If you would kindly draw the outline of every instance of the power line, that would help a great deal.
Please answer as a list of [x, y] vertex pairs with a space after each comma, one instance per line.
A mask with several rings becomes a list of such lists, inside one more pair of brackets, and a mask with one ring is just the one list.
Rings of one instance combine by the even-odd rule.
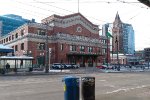
[[[19, 7], [15, 7], [21, 9], [25, 11], [29, 11], [26, 13], [30, 14], [34, 15], [37, 14], [40, 15], [38, 14], [43, 15], [50, 16], [44, 13], [42, 13], [35, 11], [33, 11], [25, 9]], [[30, 12], [32, 13], [29, 13]], [[34, 13], [35, 14], [33, 14], [33, 13]], [[39, 15], [39, 17], [40, 17], [40, 16]], [[42, 18], [42, 17], [41, 16], [41, 18]]]
[[[55, 6], [48, 4], [42, 2], [43, 3], [42, 4], [54, 7], [55, 8], [63, 10], [68, 12], [75, 13], [75, 12], [68, 10]], [[108, 22], [106, 21], [100, 20], [90, 16], [84, 16], [86, 17], [93, 18], [95, 20], [101, 21], [104, 22]], [[32, 0], [39, 3], [41, 3], [41, 2], [40, 2], [36, 0]]]
[[26, 4], [23, 2], [15, 1], [15, 2], [25, 5], [29, 6], [40, 9], [45, 11], [45, 10], [56, 13], [64, 15], [64, 14], [56, 12], [57, 11], [51, 11], [53, 10], [46, 9], [39, 7], [28, 4]]
[[[91, 0], [93, 1], [80, 1], [80, 3], [141, 3], [139, 2], [128, 2], [122, 1], [124, 2], [117, 2], [121, 0], [111, 1], [107, 1], [95, 0], [97, 1]], [[77, 3], [77, 1], [69, 1], [71, 2], [67, 1], [63, 1], [59, 2], [61, 1], [57, 2], [56, 1], [50, 2], [44, 2], [38, 1], [40, 2], [29, 2], [32, 3], [47, 3], [45, 4], [52, 3]]]
[[[57, 13], [61, 15], [66, 15], [61, 13], [60, 13], [50, 10], [39, 7], [28, 4], [22, 3], [24, 2], [15, 1], [15, 2], [25, 5], [29, 6], [40, 9], [45, 11], [46, 10], [52, 12]], [[88, 16], [84, 16], [90, 18], [91, 18], [98, 21], [107, 22], [107, 21], [100, 20], [93, 17]], [[43, 15], [47, 15], [42, 13], [36, 12], [34, 13], [37, 13], [42, 14]], [[67, 10], [63, 9], [63, 10], [68, 11], [74, 13], [71, 11]], [[27, 12], [28, 14], [32, 14], [33, 16], [33, 13], [29, 13]], [[27, 11], [34, 12], [33, 11], [27, 10], [26, 10]], [[61, 9], [59, 6], [58, 9]], [[98, 24], [101, 25], [103, 24]], [[48, 14], [47, 16], [49, 16]], [[24, 10], [25, 10], [25, 9], [24, 8]], [[41, 18], [42, 18], [42, 17], [41, 16]]]
[[68, 10], [55, 6], [45, 3], [37, 1], [38, 0], [33, 0], [33, 1], [43, 4], [53, 7], [59, 9], [69, 12], [74, 13], [73, 11]]
[[[116, 0], [121, 3], [128, 4], [136, 6], [138, 6], [134, 4], [142, 4], [139, 2], [128, 2], [121, 0]], [[140, 6], [140, 8], [144, 8], [149, 9], [148, 7], [144, 6]]]
[[[46, 11], [44, 10], [56, 13], [63, 15], [64, 15], [66, 14], [58, 13], [58, 12], [47, 9], [46, 9], [39, 7], [28, 4], [26, 4], [23, 2], [15, 1], [24, 5], [26, 5], [40, 9]], [[34, 1], [38, 3], [39, 3], [53, 7], [59, 9], [69, 12], [74, 13], [73, 11], [68, 10], [55, 6], [48, 4], [46, 4], [46, 3], [35, 0], [32, 1]], [[94, 20], [105, 22], [108, 22], [103, 20], [102, 20], [94, 18], [94, 17], [89, 16], [85, 16], [85, 17], [92, 18]], [[128, 4], [133, 3], [140, 3], [138, 2], [126, 2], [118, 0], [117, 1], [117, 2], [126, 3], [130, 3]], [[128, 20], [130, 20], [136, 17], [137, 16], [133, 16], [133, 17]], [[101, 2], [105, 2], [105, 3], [110, 1], [98, 1]], [[47, 14], [42, 14], [42, 13], [40, 14], [45, 15]], [[98, 24], [101, 25], [103, 24]], [[112, 3], [111, 1], [110, 3]], [[86, 2], [87, 2], [87, 1], [86, 0]], [[94, 1], [93, 0], [93, 2], [94, 2]], [[29, 11], [29, 10], [28, 9], [28, 11]], [[49, 15], [48, 14], [48, 16], [49, 16]]]

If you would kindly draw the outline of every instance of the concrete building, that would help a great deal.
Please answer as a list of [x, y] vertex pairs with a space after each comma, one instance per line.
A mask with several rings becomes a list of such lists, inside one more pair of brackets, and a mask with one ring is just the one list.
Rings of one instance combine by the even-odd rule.
[[0, 16], [0, 36], [3, 36], [16, 29], [20, 26], [26, 23], [32, 22], [36, 22], [35, 21], [34, 19], [30, 20], [22, 18], [22, 16], [20, 16], [12, 14], [8, 14], [6, 15]]
[[56, 63], [73, 63], [77, 64], [81, 66], [95, 66], [103, 63], [104, 54], [105, 54], [102, 50], [102, 48], [106, 48], [106, 43], [102, 43], [103, 37], [99, 36], [99, 27], [96, 25], [92, 23], [82, 15], [80, 13], [76, 13], [74, 14], [64, 16], [54, 15], [53, 15], [42, 20], [42, 23], [28, 23], [21, 26], [15, 30], [9, 33], [9, 34], [2, 37], [0, 42], [5, 45], [12, 47], [15, 51], [15, 55], [19, 55], [17, 56], [24, 55], [33, 56], [34, 58], [33, 64], [42, 65], [40, 66], [45, 65], [45, 60], [46, 52], [47, 52], [45, 48], [47, 43], [46, 42], [47, 38], [48, 40], [48, 45], [47, 45], [50, 51], [48, 56], [49, 60], [48, 59], [49, 64]]

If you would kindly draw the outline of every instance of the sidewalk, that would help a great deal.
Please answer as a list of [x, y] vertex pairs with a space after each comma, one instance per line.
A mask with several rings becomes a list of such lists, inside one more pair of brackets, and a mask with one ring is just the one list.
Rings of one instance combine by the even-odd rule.
[[11, 72], [3, 74], [5, 75], [0, 74], [0, 76], [27, 76], [30, 75], [28, 76], [32, 75], [30, 76], [35, 75], [57, 75], [70, 74], [83, 74], [83, 72], [82, 71], [78, 71], [66, 70], [49, 70], [48, 74], [47, 72], [46, 74], [44, 69], [43, 71], [39, 71], [25, 72], [26, 71], [19, 72], [15, 73], [17, 72]]
[[110, 70], [102, 70], [102, 72], [107, 73], [120, 73], [133, 72], [146, 72], [150, 71], [150, 69], [143, 69], [145, 70], [141, 69], [120, 69], [120, 71], [114, 70], [108, 69]]
[[144, 69], [146, 70], [138, 69], [129, 69], [121, 68], [120, 71], [109, 69], [105, 70], [107, 69], [100, 69], [92, 67], [90, 67], [88, 68], [71, 69], [59, 70], [49, 70], [49, 73], [45, 73], [44, 69], [43, 71], [39, 71], [25, 72], [16, 72], [18, 73], [13, 72], [5, 73], [4, 75], [0, 74], [0, 76], [25, 76], [30, 75], [28, 76], [33, 75], [57, 75], [72, 74], [84, 74], [99, 73], [124, 73], [139, 72], [146, 72], [150, 71], [150, 69]]

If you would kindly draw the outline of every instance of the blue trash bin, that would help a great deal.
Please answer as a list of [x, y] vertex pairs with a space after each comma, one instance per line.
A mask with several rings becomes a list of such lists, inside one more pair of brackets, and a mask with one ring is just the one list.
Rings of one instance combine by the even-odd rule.
[[63, 80], [65, 84], [64, 85], [64, 100], [79, 100], [79, 78], [75, 77], [65, 77]]

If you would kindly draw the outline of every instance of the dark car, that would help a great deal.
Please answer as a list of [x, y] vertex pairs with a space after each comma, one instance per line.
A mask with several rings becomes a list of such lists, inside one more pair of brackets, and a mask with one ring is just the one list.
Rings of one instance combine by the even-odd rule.
[[79, 66], [75, 64], [71, 64], [72, 68], [76, 68], [74, 69], [79, 68]]
[[67, 69], [71, 69], [72, 67], [72, 65], [70, 64], [64, 64], [64, 68]]
[[64, 69], [64, 64], [59, 63], [55, 63], [52, 65], [52, 69]]

